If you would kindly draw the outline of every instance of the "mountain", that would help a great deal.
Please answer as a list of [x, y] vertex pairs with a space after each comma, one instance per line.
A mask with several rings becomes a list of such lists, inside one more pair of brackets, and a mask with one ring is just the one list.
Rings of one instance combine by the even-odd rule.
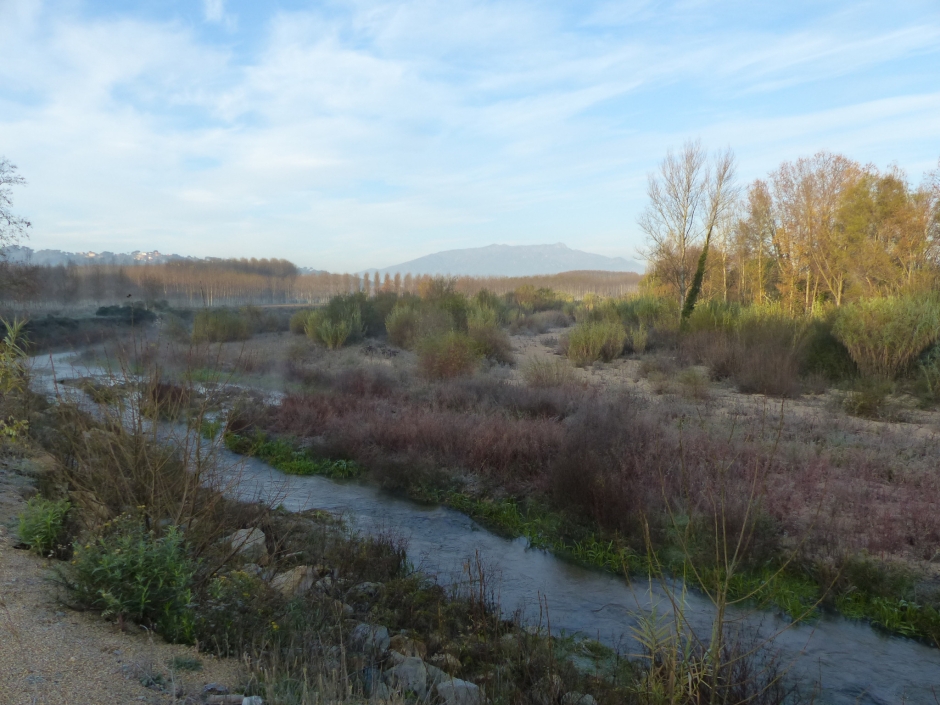
[[609, 257], [572, 249], [561, 243], [549, 245], [524, 245], [516, 246], [495, 244], [483, 247], [443, 251], [377, 270], [381, 274], [401, 273], [462, 276], [524, 276], [554, 274], [576, 270], [591, 270], [644, 273], [643, 265], [635, 261], [617, 257]]
[[141, 264], [160, 264], [172, 261], [177, 261], [193, 259], [174, 254], [165, 255], [157, 251], [149, 252], [135, 251], [129, 254], [108, 252], [70, 252], [48, 249], [36, 250], [22, 246], [9, 246], [0, 250], [0, 258], [5, 258], [10, 262], [43, 266], [102, 264], [127, 266]]

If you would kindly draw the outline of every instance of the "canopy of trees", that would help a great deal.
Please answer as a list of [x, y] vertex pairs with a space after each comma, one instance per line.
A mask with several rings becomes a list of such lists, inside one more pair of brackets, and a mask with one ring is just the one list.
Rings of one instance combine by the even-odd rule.
[[[914, 187], [903, 172], [895, 168], [883, 172], [870, 165], [864, 166], [842, 155], [823, 152], [782, 164], [764, 179], [754, 180], [726, 216], [718, 220], [706, 269], [703, 295], [743, 303], [778, 301], [792, 312], [807, 310], [817, 303], [828, 302], [837, 306], [859, 298], [917, 292], [933, 289], [940, 283], [940, 169], [928, 175], [920, 185]], [[651, 247], [651, 284], [665, 293], [678, 296], [675, 258], [660, 254], [663, 248]], [[685, 268], [702, 249], [702, 239], [686, 242]], [[665, 241], [677, 242], [682, 238], [674, 234]]]

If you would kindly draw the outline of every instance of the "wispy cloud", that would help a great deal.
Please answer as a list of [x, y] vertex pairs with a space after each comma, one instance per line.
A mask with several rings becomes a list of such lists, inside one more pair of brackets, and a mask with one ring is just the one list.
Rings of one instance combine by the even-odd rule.
[[281, 12], [256, 3], [207, 0], [190, 15], [114, 13], [105, 5], [14, 0], [0, 5], [0, 152], [14, 160], [31, 182], [16, 201], [36, 225], [34, 245], [82, 249], [156, 248], [189, 253], [292, 257], [300, 263], [341, 270], [385, 265], [445, 246], [553, 241], [628, 257], [640, 243], [635, 221], [643, 202], [643, 179], [668, 148], [699, 134], [709, 145], [736, 147], [746, 179], [760, 175], [781, 161], [828, 147], [883, 165], [894, 160], [916, 175], [940, 153], [935, 78], [940, 70], [940, 12], [929, 2], [891, 9], [835, 3], [774, 10], [772, 21], [726, 3], [535, 3], [530, 1], [358, 2]]

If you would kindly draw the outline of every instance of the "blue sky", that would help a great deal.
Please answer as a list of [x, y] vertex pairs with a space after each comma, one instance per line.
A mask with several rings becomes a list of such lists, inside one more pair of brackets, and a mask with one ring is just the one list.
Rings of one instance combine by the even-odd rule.
[[897, 163], [915, 182], [940, 159], [940, 5], [934, 0], [894, 2], [602, 2], [446, 1], [394, 2], [239, 2], [232, 0], [125, 2], [0, 0], [0, 149], [30, 182], [15, 193], [16, 210], [34, 223], [30, 245], [71, 250], [152, 250], [202, 256], [275, 256], [334, 271], [382, 267], [438, 250], [501, 243], [555, 243], [615, 256], [635, 257], [643, 242], [636, 220], [644, 205], [646, 177], [670, 148], [696, 137], [711, 149], [734, 148], [742, 183], [764, 175], [781, 162], [827, 149], [882, 167]]

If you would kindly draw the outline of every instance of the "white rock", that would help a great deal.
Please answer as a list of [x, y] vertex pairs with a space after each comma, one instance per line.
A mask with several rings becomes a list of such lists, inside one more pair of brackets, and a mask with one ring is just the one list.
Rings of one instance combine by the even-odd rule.
[[420, 658], [414, 657], [406, 657], [401, 663], [388, 670], [383, 676], [390, 687], [404, 693], [414, 693], [422, 701], [427, 694], [428, 671], [426, 666]]
[[263, 699], [259, 696], [250, 696], [243, 698], [241, 705], [263, 705]]
[[271, 580], [271, 587], [277, 590], [287, 597], [301, 596], [310, 590], [314, 583], [316, 578], [316, 574], [311, 566], [303, 565], [294, 568], [283, 573], [278, 574]]
[[388, 650], [390, 641], [389, 633], [386, 627], [362, 623], [355, 627], [350, 637], [350, 640], [353, 650], [360, 652], [365, 652], [376, 655], [382, 655]]
[[251, 563], [257, 563], [267, 556], [266, 543], [266, 538], [264, 533], [260, 529], [255, 528], [251, 529], [242, 529], [238, 530], [224, 540], [224, 542], [230, 544], [239, 556]]
[[445, 705], [483, 705], [484, 701], [484, 695], [482, 690], [475, 684], [460, 679], [452, 678], [454, 679], [445, 680], [437, 684], [435, 688], [438, 695]]

